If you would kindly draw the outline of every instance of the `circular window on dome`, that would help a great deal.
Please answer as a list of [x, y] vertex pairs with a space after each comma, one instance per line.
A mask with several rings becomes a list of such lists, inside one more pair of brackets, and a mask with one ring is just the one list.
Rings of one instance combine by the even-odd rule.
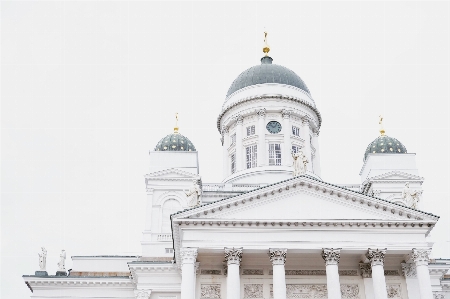
[[281, 132], [282, 127], [280, 123], [276, 121], [271, 121], [266, 125], [266, 129], [272, 134], [276, 134], [280, 132]]

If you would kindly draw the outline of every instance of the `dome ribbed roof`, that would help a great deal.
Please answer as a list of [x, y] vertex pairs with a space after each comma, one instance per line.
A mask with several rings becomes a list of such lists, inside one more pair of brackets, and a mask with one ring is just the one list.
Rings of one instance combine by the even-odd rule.
[[159, 141], [155, 148], [155, 151], [196, 151], [195, 147], [190, 140], [186, 137], [178, 133], [174, 133], [166, 136]]
[[369, 153], [391, 153], [389, 154], [398, 153], [407, 153], [407, 150], [405, 146], [398, 140], [396, 138], [390, 137], [386, 135], [382, 135], [382, 136], [377, 137], [374, 141], [369, 144], [366, 149], [363, 161], [366, 161], [367, 157]]
[[236, 91], [251, 85], [270, 83], [276, 83], [290, 85], [303, 90], [309, 94], [309, 90], [301, 78], [293, 71], [283, 66], [272, 64], [273, 58], [266, 56], [261, 59], [261, 65], [254, 66], [241, 73], [232, 83], [227, 93], [227, 97]]

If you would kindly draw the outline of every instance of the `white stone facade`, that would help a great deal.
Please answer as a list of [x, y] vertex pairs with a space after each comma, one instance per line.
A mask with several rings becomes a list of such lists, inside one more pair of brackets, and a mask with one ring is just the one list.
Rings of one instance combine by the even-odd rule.
[[[269, 83], [242, 88], [226, 98], [216, 125], [222, 135], [223, 182], [217, 183], [202, 183], [197, 152], [150, 152], [150, 171], [145, 177], [146, 199], [146, 220], [142, 235], [142, 256], [72, 256], [73, 268], [67, 276], [24, 275], [24, 281], [32, 292], [31, 298], [226, 299], [294, 299], [450, 299], [450, 277], [446, 275], [450, 267], [450, 260], [429, 260], [431, 245], [426, 238], [440, 217], [410, 207], [402, 199], [405, 182], [421, 194], [423, 180], [416, 167], [414, 154], [369, 154], [361, 171], [361, 184], [338, 186], [320, 180], [319, 132], [321, 117], [310, 95], [302, 90], [288, 85]], [[294, 177], [291, 153], [293, 149], [302, 151], [308, 161], [306, 174]], [[198, 202], [193, 203], [187, 192], [197, 185]], [[279, 131], [269, 132], [267, 125], [273, 121], [280, 125]]]

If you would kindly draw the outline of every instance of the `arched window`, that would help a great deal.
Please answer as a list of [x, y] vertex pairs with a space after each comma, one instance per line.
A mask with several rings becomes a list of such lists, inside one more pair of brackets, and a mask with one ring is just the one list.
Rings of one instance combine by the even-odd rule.
[[170, 200], [165, 201], [162, 211], [162, 223], [161, 232], [165, 233], [166, 232], [170, 232], [171, 230], [170, 219], [170, 215], [182, 209], [180, 204], [177, 200], [173, 199], [168, 199]]

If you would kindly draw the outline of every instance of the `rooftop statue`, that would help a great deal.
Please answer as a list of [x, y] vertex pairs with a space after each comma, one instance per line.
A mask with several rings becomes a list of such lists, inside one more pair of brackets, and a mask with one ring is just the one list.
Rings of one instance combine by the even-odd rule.
[[306, 173], [308, 160], [301, 150], [300, 152], [296, 153], [292, 153], [293, 161], [294, 173], [294, 177], [296, 177], [298, 176]]
[[409, 186], [409, 182], [408, 181], [405, 185], [405, 186], [402, 193], [402, 198], [407, 206], [411, 208], [417, 209], [418, 201], [419, 203], [421, 192], [418, 190], [411, 190]]
[[201, 179], [199, 178], [197, 178], [193, 180], [193, 185], [188, 191], [184, 191], [187, 197], [188, 202], [188, 206], [193, 207], [197, 206], [201, 204], [200, 197], [202, 192], [201, 187]]
[[41, 247], [42, 253], [38, 253], [39, 257], [39, 261], [40, 271], [46, 271], [46, 264], [47, 250], [43, 247]]

